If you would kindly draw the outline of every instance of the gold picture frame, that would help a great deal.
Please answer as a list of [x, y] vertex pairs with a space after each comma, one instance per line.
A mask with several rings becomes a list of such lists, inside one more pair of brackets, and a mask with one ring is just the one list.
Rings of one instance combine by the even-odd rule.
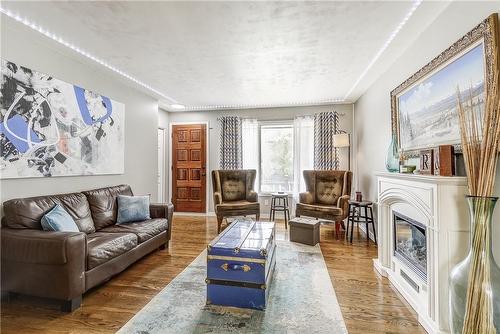
[[[433, 143], [433, 137], [429, 138], [429, 129], [416, 126], [417, 130], [414, 130], [411, 125], [411, 121], [409, 112], [413, 112], [414, 119], [424, 123], [417, 113], [408, 106], [409, 111], [404, 115], [403, 120], [405, 128], [402, 137], [401, 124], [401, 116], [400, 103], [405, 103], [406, 101], [400, 102], [404, 98], [409, 98], [404, 94], [409, 94], [427, 81], [438, 75], [442, 71], [475, 49], [482, 45], [481, 50], [484, 56], [484, 94], [493, 81], [493, 71], [494, 65], [498, 60], [498, 14], [494, 13], [484, 20], [465, 35], [406, 80], [397, 87], [391, 93], [391, 105], [392, 133], [396, 136], [398, 149], [404, 151], [406, 156], [413, 157], [418, 157], [420, 150], [439, 146], [445, 144], [453, 144], [456, 152], [461, 152], [460, 141], [460, 137], [457, 136], [451, 140], [441, 142], [437, 140]], [[411, 141], [406, 139], [415, 137], [414, 133], [425, 134], [419, 136], [425, 139], [414, 140], [420, 144], [407, 145]], [[435, 114], [431, 116], [429, 112], [425, 108], [426, 116], [430, 119], [440, 116], [438, 107]], [[450, 124], [446, 126], [453, 128]], [[458, 113], [455, 118], [458, 120]], [[405, 107], [411, 103], [406, 103]]]

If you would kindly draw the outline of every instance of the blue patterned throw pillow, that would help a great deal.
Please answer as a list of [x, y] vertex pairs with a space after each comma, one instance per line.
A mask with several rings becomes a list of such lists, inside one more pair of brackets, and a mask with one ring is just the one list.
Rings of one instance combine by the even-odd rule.
[[51, 210], [42, 217], [41, 223], [43, 230], [48, 231], [73, 232], [79, 232], [78, 227], [73, 219], [65, 209], [61, 205], [57, 204]]
[[129, 223], [130, 222], [147, 220], [150, 219], [149, 207], [150, 203], [150, 196], [132, 196], [118, 195], [117, 199], [118, 205], [117, 224]]

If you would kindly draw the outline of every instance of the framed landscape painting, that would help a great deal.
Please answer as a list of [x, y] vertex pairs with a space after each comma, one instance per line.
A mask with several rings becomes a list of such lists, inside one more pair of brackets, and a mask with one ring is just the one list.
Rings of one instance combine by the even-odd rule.
[[497, 15], [493, 14], [411, 77], [391, 92], [392, 129], [397, 139], [399, 149], [409, 156], [418, 156], [419, 150], [444, 145], [454, 145], [460, 151], [460, 131], [457, 107], [457, 88], [465, 100], [472, 96], [476, 108], [484, 109], [486, 88], [492, 79], [493, 63], [497, 56]]
[[2, 59], [1, 64], [0, 91], [0, 179], [17, 178], [110, 174], [120, 174], [124, 172], [124, 105], [107, 97], [75, 85], [56, 79], [51, 76]]

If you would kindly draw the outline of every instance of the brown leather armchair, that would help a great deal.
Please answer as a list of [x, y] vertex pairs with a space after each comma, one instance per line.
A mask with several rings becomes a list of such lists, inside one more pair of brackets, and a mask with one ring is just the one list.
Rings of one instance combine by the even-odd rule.
[[223, 219], [227, 217], [255, 215], [258, 221], [260, 217], [260, 206], [258, 200], [258, 196], [254, 189], [256, 174], [256, 170], [212, 170], [212, 179], [214, 202], [214, 206], [218, 224], [218, 232], [220, 232]]
[[335, 222], [337, 236], [344, 219], [348, 217], [348, 209], [351, 192], [352, 172], [348, 171], [327, 170], [323, 171], [308, 170], [304, 170], [303, 174], [307, 191], [299, 194], [299, 203], [296, 204], [296, 216], [308, 216]]

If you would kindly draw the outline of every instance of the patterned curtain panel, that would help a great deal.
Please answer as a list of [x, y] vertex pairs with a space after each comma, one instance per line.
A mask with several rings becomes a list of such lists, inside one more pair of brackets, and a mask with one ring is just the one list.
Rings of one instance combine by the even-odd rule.
[[333, 146], [333, 135], [337, 133], [338, 129], [339, 121], [338, 113], [335, 111], [319, 113], [314, 115], [314, 170], [336, 170], [339, 166], [339, 161], [337, 153], [337, 149]]
[[242, 149], [242, 118], [235, 116], [224, 116], [219, 118], [218, 119], [220, 130], [220, 160], [219, 164], [221, 169], [241, 169], [243, 164]]

